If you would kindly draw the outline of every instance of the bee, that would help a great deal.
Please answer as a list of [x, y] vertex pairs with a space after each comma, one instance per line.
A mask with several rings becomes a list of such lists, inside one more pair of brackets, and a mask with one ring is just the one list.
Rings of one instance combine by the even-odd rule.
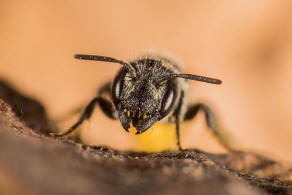
[[[208, 106], [202, 103], [189, 104], [186, 100], [187, 86], [187, 80], [194, 80], [218, 85], [223, 82], [218, 79], [208, 77], [182, 73], [177, 63], [166, 57], [158, 55], [141, 55], [127, 62], [110, 57], [93, 55], [76, 54], [74, 58], [82, 60], [88, 60], [101, 61], [115, 63], [122, 65], [112, 82], [105, 83], [98, 91], [97, 96], [92, 99], [85, 108], [78, 121], [74, 124], [66, 131], [59, 133], [51, 133], [56, 137], [63, 137], [68, 135], [77, 129], [83, 122], [91, 117], [95, 106], [99, 106], [105, 115], [112, 119], [119, 119], [121, 124], [125, 131], [129, 132], [129, 129], [132, 125], [136, 130], [136, 134], [141, 134], [145, 132], [157, 122], [171, 123], [175, 123], [176, 130], [177, 146], [179, 150], [182, 150], [180, 139], [180, 126], [181, 122], [193, 119], [201, 109], [205, 114], [205, 118], [207, 125], [215, 136], [224, 147], [229, 150], [230, 146], [221, 134], [218, 128], [215, 114]], [[111, 101], [104, 97], [105, 95], [110, 95]]]

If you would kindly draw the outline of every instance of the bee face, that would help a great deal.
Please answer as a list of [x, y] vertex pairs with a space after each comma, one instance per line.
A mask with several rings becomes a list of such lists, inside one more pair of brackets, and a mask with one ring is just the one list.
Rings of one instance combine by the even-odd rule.
[[133, 63], [136, 70], [135, 74], [128, 72], [127, 68], [122, 68], [114, 79], [112, 87], [112, 96], [114, 104], [118, 111], [120, 120], [123, 127], [127, 132], [131, 123], [137, 130], [137, 134], [143, 133], [148, 129], [156, 122], [172, 112], [179, 98], [180, 92], [178, 83], [176, 79], [160, 82], [161, 77], [169, 75], [169, 71], [161, 66], [155, 66], [155, 64], [149, 64], [145, 63]]

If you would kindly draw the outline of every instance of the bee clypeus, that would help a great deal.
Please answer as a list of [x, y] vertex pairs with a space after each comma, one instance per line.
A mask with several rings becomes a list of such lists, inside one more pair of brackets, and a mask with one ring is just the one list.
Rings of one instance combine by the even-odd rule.
[[[119, 119], [123, 128], [128, 132], [131, 125], [137, 130], [136, 134], [140, 134], [148, 130], [151, 126], [157, 122], [175, 123], [176, 127], [177, 146], [181, 151], [180, 136], [180, 124], [181, 122], [193, 119], [200, 110], [204, 112], [207, 125], [225, 148], [230, 149], [228, 144], [221, 135], [217, 127], [216, 118], [213, 111], [206, 105], [201, 103], [189, 104], [186, 100], [186, 80], [194, 80], [214, 84], [222, 84], [221, 80], [208, 77], [182, 73], [177, 64], [168, 58], [157, 55], [141, 55], [127, 62], [110, 57], [91, 55], [76, 54], [74, 57], [77, 59], [110, 62], [122, 65], [121, 69], [117, 73], [112, 82], [108, 82], [99, 89], [97, 96], [92, 99], [85, 108], [78, 121], [70, 128], [64, 132], [51, 134], [59, 138], [65, 136], [76, 130], [83, 122], [91, 117], [95, 106], [99, 106], [106, 116], [112, 119]], [[104, 95], [111, 95], [111, 101], [105, 98]]]

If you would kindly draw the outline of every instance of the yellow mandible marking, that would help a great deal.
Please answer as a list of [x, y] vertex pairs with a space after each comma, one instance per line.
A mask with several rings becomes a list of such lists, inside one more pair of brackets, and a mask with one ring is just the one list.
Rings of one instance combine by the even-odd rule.
[[143, 119], [147, 119], [148, 117], [145, 113], [143, 116]]
[[137, 130], [133, 125], [131, 121], [130, 126], [129, 130], [128, 128], [129, 132], [129, 133], [134, 134], [136, 134]]

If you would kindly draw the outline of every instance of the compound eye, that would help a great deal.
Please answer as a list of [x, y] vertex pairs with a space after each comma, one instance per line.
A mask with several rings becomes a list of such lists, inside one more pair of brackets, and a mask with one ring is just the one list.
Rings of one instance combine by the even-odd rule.
[[164, 92], [163, 98], [161, 102], [161, 106], [160, 113], [161, 117], [163, 117], [165, 116], [172, 111], [175, 106], [177, 101], [178, 101], [179, 92], [178, 90], [178, 86], [176, 81], [170, 80], [172, 81], [168, 81], [165, 93]]
[[119, 104], [123, 87], [125, 76], [127, 72], [128, 71], [124, 68], [122, 68], [118, 73], [116, 77], [114, 78], [112, 86], [112, 95], [113, 101], [116, 107]]

